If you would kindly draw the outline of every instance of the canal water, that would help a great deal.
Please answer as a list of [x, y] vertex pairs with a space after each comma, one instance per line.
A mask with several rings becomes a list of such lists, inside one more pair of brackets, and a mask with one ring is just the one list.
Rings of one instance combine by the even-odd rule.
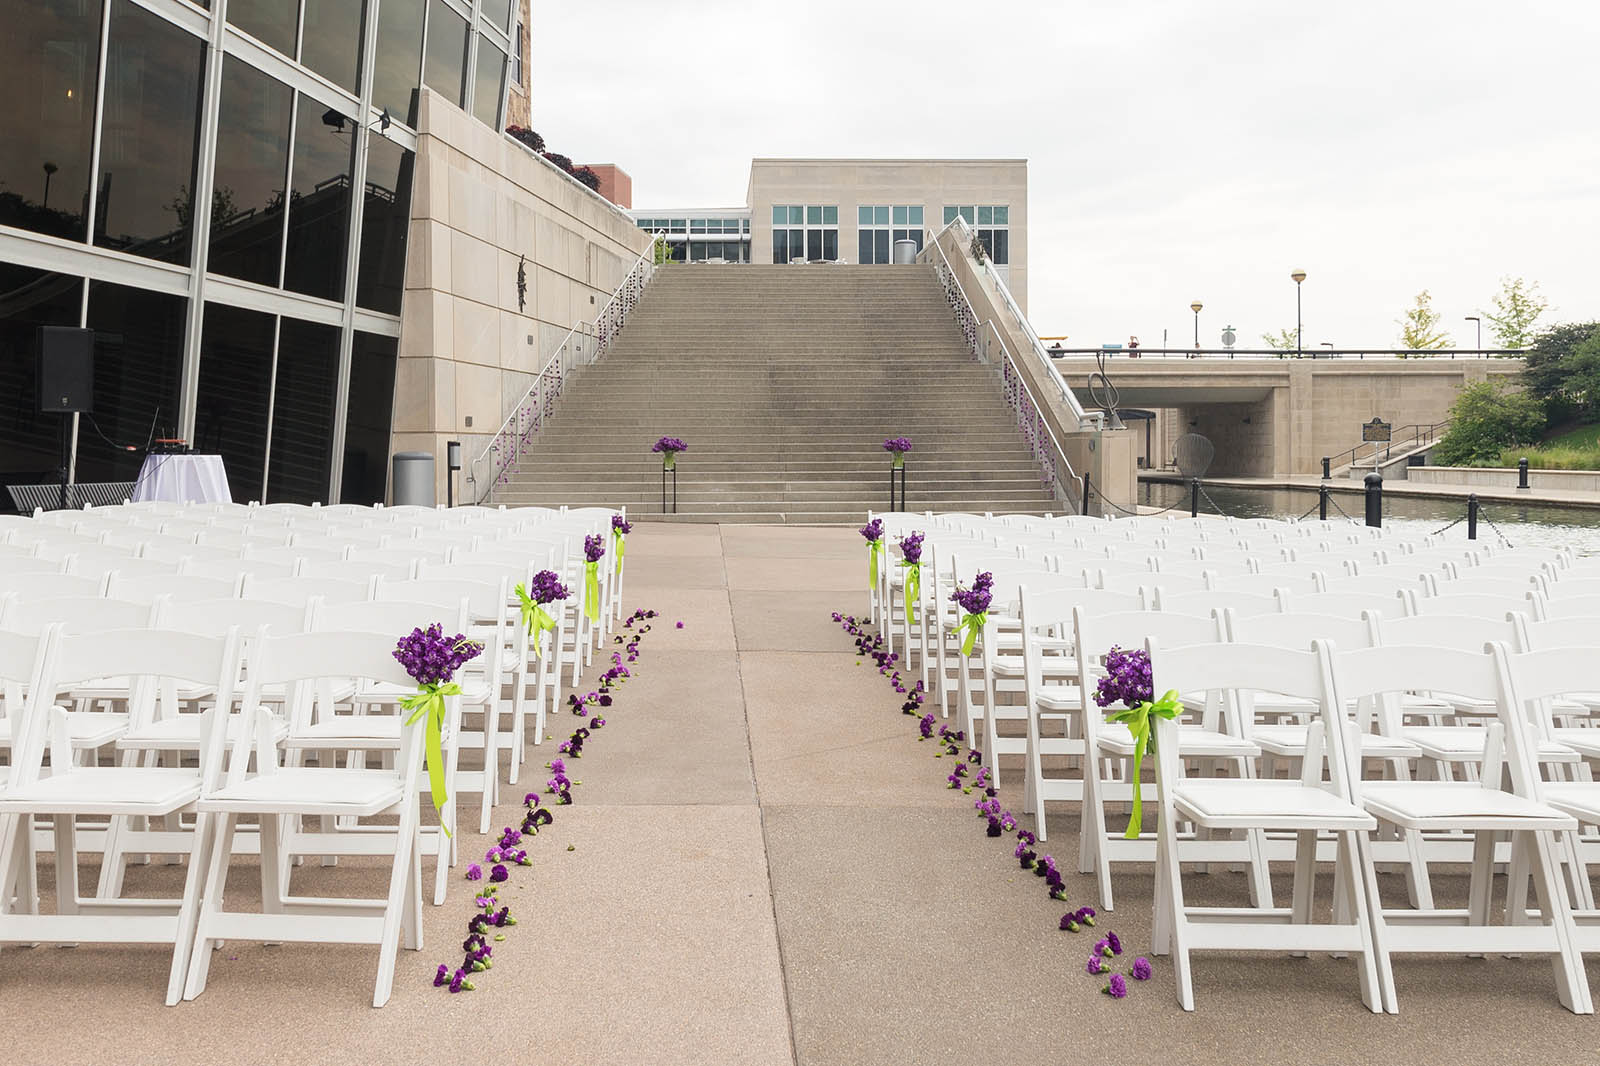
[[[1600, 555], [1600, 509], [1562, 507], [1557, 505], [1492, 503], [1482, 505], [1478, 539], [1493, 544], [1536, 547], [1567, 547], [1579, 555]], [[1199, 511], [1242, 517], [1298, 518], [1310, 511], [1313, 521], [1319, 496], [1315, 489], [1259, 489], [1206, 484]], [[1385, 496], [1383, 524], [1421, 535], [1433, 534], [1456, 522], [1441, 535], [1466, 544], [1465, 500]], [[1172, 507], [1175, 512], [1188, 512], [1191, 489], [1185, 484], [1141, 481], [1138, 500], [1143, 506]], [[1364, 499], [1361, 495], [1330, 493], [1330, 520], [1347, 520], [1340, 510], [1359, 521], [1364, 517]]]

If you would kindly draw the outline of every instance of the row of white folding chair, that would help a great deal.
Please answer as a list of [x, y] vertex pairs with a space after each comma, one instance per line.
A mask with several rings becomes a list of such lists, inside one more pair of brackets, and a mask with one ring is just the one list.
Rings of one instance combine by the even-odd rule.
[[[238, 727], [223, 730], [239, 668], [238, 630], [221, 637], [143, 630], [74, 635], [52, 629], [36, 640], [37, 662], [32, 672], [25, 749], [0, 797], [0, 942], [153, 942], [173, 944], [166, 1002], [202, 991], [211, 950], [224, 938], [372, 943], [381, 946], [374, 1005], [387, 1001], [397, 946], [420, 947], [420, 880], [417, 867], [418, 785], [422, 762], [421, 725], [406, 727], [394, 768], [281, 768], [265, 691], [308, 688], [332, 678], [351, 677], [402, 687], [409, 681], [390, 653], [394, 643], [388, 634], [325, 633], [257, 638]], [[106, 672], [128, 675], [142, 685], [201, 684], [216, 688], [218, 704], [201, 715], [203, 739], [196, 767], [76, 766], [66, 756], [64, 712], [51, 709], [48, 693]], [[78, 816], [173, 818], [192, 813], [186, 880], [180, 900], [78, 898], [73, 822]], [[376, 830], [392, 863], [388, 892], [378, 900], [316, 899], [287, 895], [288, 866], [279, 856], [294, 845], [282, 829], [305, 814], [348, 818], [398, 815], [398, 824]], [[233, 914], [221, 909], [237, 818], [241, 814], [260, 818], [262, 914]], [[55, 914], [41, 914], [34, 896], [28, 826], [35, 816], [53, 819], [57, 844], [57, 906]], [[229, 731], [234, 736], [225, 779], [221, 767]], [[53, 748], [49, 773], [42, 769], [45, 747]], [[450, 698], [447, 717], [459, 716], [457, 701]]]

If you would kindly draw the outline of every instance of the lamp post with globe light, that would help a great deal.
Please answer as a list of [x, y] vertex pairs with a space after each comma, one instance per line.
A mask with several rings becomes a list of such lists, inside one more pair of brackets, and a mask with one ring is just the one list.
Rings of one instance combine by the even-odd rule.
[[1302, 285], [1307, 276], [1305, 270], [1297, 269], [1290, 274], [1297, 287], [1297, 337], [1296, 352], [1298, 358], [1302, 353], [1302, 345], [1303, 327], [1301, 293]]
[[1481, 320], [1480, 316], [1475, 315], [1471, 316], [1465, 316], [1464, 320], [1474, 322], [1477, 330], [1477, 337], [1476, 346], [1480, 353], [1482, 352], [1481, 327]]
[[1199, 335], [1198, 316], [1203, 306], [1201, 302], [1197, 300], [1191, 303], [1191, 309], [1194, 314], [1194, 346], [1197, 353], [1200, 349]]

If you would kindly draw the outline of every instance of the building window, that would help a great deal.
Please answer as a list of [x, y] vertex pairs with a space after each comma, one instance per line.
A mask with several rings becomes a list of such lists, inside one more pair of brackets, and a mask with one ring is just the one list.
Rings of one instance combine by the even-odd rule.
[[469, 24], [441, 0], [431, 0], [429, 11], [424, 76], [424, 83], [439, 93], [454, 106], [460, 107], [464, 104], [465, 72]]
[[354, 123], [347, 122], [344, 128], [335, 128], [321, 119], [331, 111], [309, 96], [298, 95], [288, 211], [284, 288], [337, 302], [343, 298], [351, 184], [350, 173]]
[[389, 112], [392, 118], [414, 128], [417, 120], [417, 101], [423, 43], [425, 0], [384, 0], [380, 7], [377, 31], [377, 52], [373, 68], [372, 106]]
[[773, 225], [773, 263], [832, 261], [838, 260], [838, 205], [774, 205], [772, 217]]
[[480, 34], [478, 40], [476, 79], [473, 102], [473, 113], [481, 121], [495, 129], [499, 128], [498, 118], [507, 65], [507, 56], [491, 43], [488, 37]]
[[997, 265], [1009, 265], [1009, 209], [1007, 205], [946, 205], [944, 209], [944, 222], [947, 226], [959, 216], [974, 229], [991, 260]]
[[[213, 272], [273, 287], [279, 284], [282, 234], [293, 90], [233, 56], [227, 56], [223, 70], [212, 204], [208, 268]], [[332, 127], [318, 120], [318, 125], [331, 134]], [[192, 210], [192, 205], [182, 203], [180, 210]]]
[[892, 262], [892, 248], [894, 243], [903, 240], [913, 240], [919, 252], [923, 246], [923, 226], [924, 210], [921, 205], [863, 205], [858, 208], [858, 262], [862, 264], [886, 264]]
[[526, 49], [524, 38], [524, 24], [519, 18], [512, 43], [514, 52], [513, 83], [519, 87], [524, 86], [524, 68]]

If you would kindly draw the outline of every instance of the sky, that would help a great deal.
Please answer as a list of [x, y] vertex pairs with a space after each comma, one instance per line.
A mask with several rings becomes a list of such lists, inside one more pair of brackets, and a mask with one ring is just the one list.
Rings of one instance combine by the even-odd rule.
[[1544, 322], [1600, 319], [1600, 3], [1595, 0], [1343, 0], [1337, 4], [1178, 0], [947, 3], [608, 0], [605, 4], [534, 1], [532, 36], [533, 127], [574, 160], [617, 163], [632, 175], [636, 207], [742, 204], [751, 157], [1027, 157], [1029, 165], [1029, 314], [1040, 335], [1067, 335], [1071, 346], [1125, 342], [1192, 347], [1197, 299], [1201, 342], [1214, 347], [1224, 326], [1236, 327], [1242, 347], [1296, 323], [1294, 269], [1304, 269], [1304, 346], [1394, 347], [1402, 313], [1425, 288], [1458, 347], [1477, 345], [1471, 315], [1489, 307], [1505, 276], [1535, 281], [1551, 306]]

